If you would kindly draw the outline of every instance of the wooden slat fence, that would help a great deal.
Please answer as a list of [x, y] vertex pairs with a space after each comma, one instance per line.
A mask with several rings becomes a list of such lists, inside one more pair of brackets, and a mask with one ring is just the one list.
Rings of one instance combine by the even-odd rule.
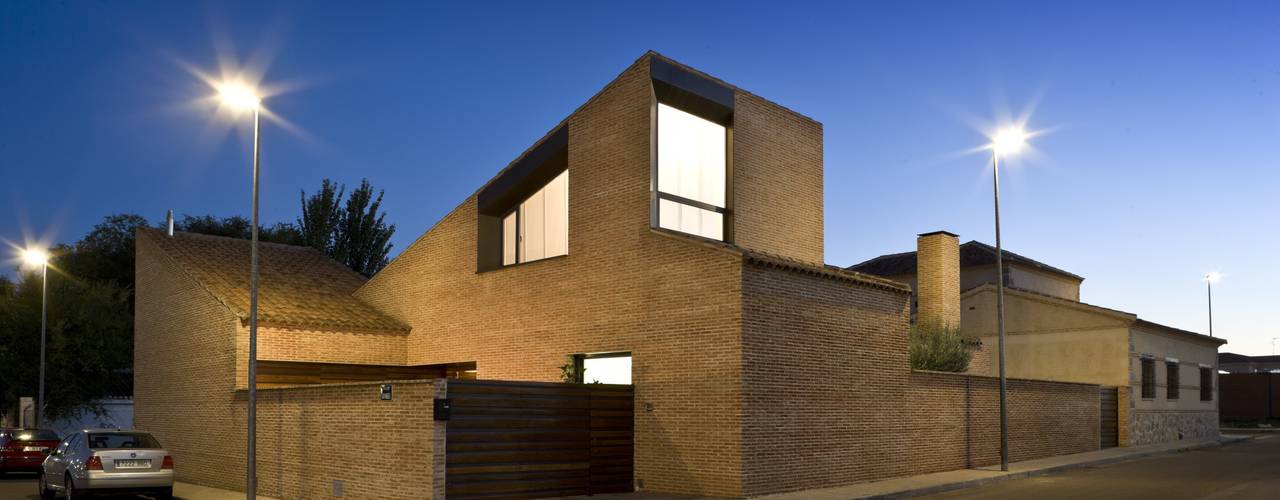
[[1118, 389], [1115, 387], [1100, 387], [1100, 448], [1118, 447], [1119, 434], [1118, 409]]
[[446, 392], [452, 406], [446, 432], [446, 494], [449, 499], [486, 498], [533, 498], [632, 491], [633, 465], [633, 388], [626, 385], [570, 384], [462, 380], [449, 380]]

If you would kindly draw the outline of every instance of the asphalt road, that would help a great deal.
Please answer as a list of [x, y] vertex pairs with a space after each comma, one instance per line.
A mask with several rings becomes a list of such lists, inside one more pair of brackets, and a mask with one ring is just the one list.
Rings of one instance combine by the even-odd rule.
[[[38, 482], [36, 474], [16, 473], [0, 475], [0, 500], [39, 500], [37, 489]], [[116, 496], [112, 497], [93, 497], [97, 498], [107, 498], [125, 500], [144, 500], [148, 497], [138, 496]]]
[[1190, 499], [1280, 499], [1280, 433], [1272, 433], [1249, 441], [1222, 446], [1036, 477], [998, 482], [975, 488], [954, 491], [926, 497], [937, 499], [1012, 499], [1033, 498], [1037, 500], [1066, 499], [1126, 499], [1133, 498]]

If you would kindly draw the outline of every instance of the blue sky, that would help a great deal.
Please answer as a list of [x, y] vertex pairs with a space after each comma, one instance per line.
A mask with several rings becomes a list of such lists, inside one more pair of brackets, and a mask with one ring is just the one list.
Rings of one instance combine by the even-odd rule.
[[913, 249], [915, 234], [940, 228], [991, 243], [990, 169], [985, 154], [960, 154], [985, 142], [980, 122], [1029, 113], [1036, 151], [1002, 168], [1005, 247], [1084, 276], [1083, 299], [1173, 326], [1206, 332], [1204, 273], [1219, 270], [1225, 277], [1215, 288], [1215, 333], [1232, 342], [1223, 350], [1270, 355], [1277, 302], [1280, 202], [1280, 3], [1264, 2], [884, 2], [717, 4], [708, 2], [494, 3], [350, 3], [24, 2], [0, 5], [0, 239], [74, 241], [106, 214], [131, 211], [159, 220], [170, 207], [180, 214], [247, 214], [249, 175], [246, 119], [237, 127], [196, 100], [211, 92], [191, 69], [217, 74], [220, 60], [262, 72], [264, 82], [280, 90], [266, 105], [289, 124], [269, 123], [263, 131], [263, 219], [292, 221], [298, 214], [298, 194], [327, 177], [352, 185], [364, 177], [387, 191], [385, 205], [399, 251], [646, 50], [656, 50], [825, 123], [827, 262], [845, 266], [880, 254]]

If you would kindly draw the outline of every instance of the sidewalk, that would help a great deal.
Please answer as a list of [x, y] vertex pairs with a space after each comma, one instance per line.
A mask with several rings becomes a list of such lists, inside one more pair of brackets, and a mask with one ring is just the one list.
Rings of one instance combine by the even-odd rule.
[[[184, 500], [241, 500], [246, 497], [245, 493], [238, 491], [233, 491], [214, 488], [179, 482], [176, 482], [174, 486], [174, 495], [175, 499]], [[268, 497], [258, 496], [258, 500], [275, 500]]]
[[1188, 440], [1179, 442], [1140, 446], [1110, 448], [1104, 450], [1011, 463], [1008, 472], [999, 472], [999, 466], [960, 470], [905, 477], [840, 487], [810, 490], [764, 496], [759, 498], [771, 500], [838, 500], [872, 498], [897, 498], [924, 495], [977, 486], [996, 481], [1021, 478], [1052, 473], [1070, 469], [1101, 465], [1242, 441], [1253, 438], [1249, 436], [1224, 435], [1221, 439]]

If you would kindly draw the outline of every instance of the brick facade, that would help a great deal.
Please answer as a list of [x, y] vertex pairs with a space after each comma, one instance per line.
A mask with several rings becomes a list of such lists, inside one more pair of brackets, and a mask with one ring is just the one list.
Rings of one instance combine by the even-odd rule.
[[240, 320], [227, 307], [185, 273], [148, 238], [138, 238], [136, 252], [134, 426], [152, 432], [174, 457], [177, 480], [242, 491], [244, 484], [246, 432], [243, 414], [236, 411], [234, 391], [238, 374], [234, 341]]
[[[651, 54], [644, 56], [564, 121], [568, 134], [569, 220], [568, 255], [481, 272], [477, 271], [478, 196], [468, 197], [357, 291], [351, 310], [372, 306], [363, 324], [383, 325], [381, 332], [296, 326], [262, 329], [262, 359], [412, 365], [475, 362], [479, 379], [558, 381], [568, 356], [581, 353], [630, 352], [635, 393], [635, 479], [645, 490], [736, 497], [849, 483], [991, 462], [991, 382], [977, 377], [913, 373], [908, 366], [909, 289], [901, 284], [822, 266], [822, 125], [739, 89], [733, 89], [733, 241], [726, 245], [651, 228], [651, 120], [654, 92], [648, 70]], [[243, 482], [244, 395], [247, 342], [241, 319], [141, 237], [138, 249], [137, 372], [138, 425], [173, 443], [180, 480], [236, 490]], [[323, 498], [340, 478], [348, 498], [411, 496], [413, 490], [439, 492], [444, 482], [420, 469], [381, 472], [388, 490], [374, 489], [370, 480], [323, 463], [364, 448], [314, 438], [328, 432], [348, 434], [373, 425], [377, 440], [394, 440], [394, 453], [412, 457], [439, 444], [440, 432], [430, 424], [428, 384], [399, 385], [395, 403], [368, 401], [371, 384], [264, 390], [260, 412], [261, 493], [289, 498]], [[1097, 448], [1098, 386], [1014, 382], [1015, 459]]]
[[958, 236], [944, 231], [940, 231], [918, 235], [917, 268], [916, 298], [918, 305], [918, 321], [938, 321], [953, 328], [959, 328], [961, 324], [960, 284], [960, 254]]

